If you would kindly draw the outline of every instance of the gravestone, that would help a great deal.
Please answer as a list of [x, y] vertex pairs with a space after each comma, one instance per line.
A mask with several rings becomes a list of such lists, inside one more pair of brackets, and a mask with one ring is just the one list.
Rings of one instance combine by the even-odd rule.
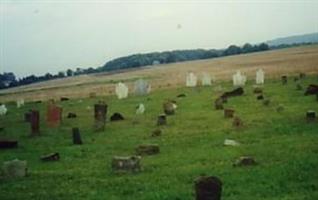
[[262, 94], [263, 93], [263, 89], [259, 87], [255, 87], [257, 88], [254, 88], [253, 93], [256, 94]]
[[152, 133], [151, 136], [153, 137], [157, 137], [161, 135], [162, 133], [163, 132], [159, 129], [155, 129]]
[[186, 77], [186, 86], [189, 87], [196, 87], [197, 83], [197, 77], [193, 72], [189, 72]]
[[145, 108], [144, 103], [143, 105], [142, 103], [138, 105], [136, 109], [136, 114], [143, 114], [145, 112]]
[[2, 170], [4, 177], [11, 178], [16, 178], [25, 177], [27, 174], [27, 161], [21, 161], [17, 159], [15, 159], [11, 161], [7, 161], [3, 163]]
[[75, 127], [76, 128], [72, 128], [72, 132], [73, 144], [82, 144], [81, 136], [80, 133], [79, 128]]
[[238, 117], [234, 117], [232, 125], [233, 125], [233, 127], [239, 128], [243, 126], [243, 124], [242, 120]]
[[240, 143], [234, 140], [229, 139], [225, 139], [224, 144], [226, 146], [239, 146], [240, 144]]
[[60, 101], [68, 101], [70, 99], [66, 97], [62, 97], [61, 96]]
[[134, 88], [135, 90], [134, 91], [136, 95], [148, 95], [146, 94], [150, 93], [151, 89], [150, 83], [149, 85], [148, 82], [142, 79], [140, 79], [136, 81], [135, 84], [135, 88]]
[[40, 129], [39, 131], [40, 125], [40, 116], [39, 111], [35, 110], [31, 110], [30, 116], [31, 132], [31, 136], [35, 136], [40, 134]]
[[270, 100], [269, 99], [265, 99], [264, 101], [263, 99], [263, 105], [265, 106], [269, 106], [270, 102]]
[[157, 121], [157, 125], [166, 125], [167, 124], [166, 115], [165, 114], [161, 114], [160, 116], [159, 114]]
[[228, 99], [230, 97], [240, 96], [244, 94], [244, 91], [242, 87], [237, 87], [239, 88], [234, 89], [231, 91], [223, 93], [221, 96], [223, 99]]
[[117, 113], [115, 113], [110, 117], [110, 121], [119, 121], [124, 120], [124, 116], [123, 118], [122, 114], [115, 112]]
[[3, 104], [1, 105], [0, 106], [0, 116], [6, 115], [8, 110], [7, 109], [5, 105]]
[[126, 157], [114, 156], [112, 160], [112, 168], [114, 171], [121, 172], [137, 172], [141, 171], [141, 157], [139, 156], [130, 156]]
[[40, 160], [45, 161], [57, 161], [61, 158], [60, 157], [59, 153], [49, 153], [51, 154], [44, 155], [40, 157]]
[[234, 116], [234, 112], [236, 112], [232, 109], [224, 109], [224, 117], [227, 118], [233, 118]]
[[158, 154], [160, 151], [159, 145], [155, 144], [147, 144], [143, 145], [139, 145], [136, 149], [136, 154], [139, 155], [151, 155]]
[[178, 93], [177, 98], [182, 98], [186, 97], [186, 94], [182, 93], [183, 94], [179, 94]]
[[306, 97], [308, 95], [317, 95], [318, 93], [318, 85], [312, 84], [310, 84], [307, 88], [305, 93]]
[[221, 200], [222, 190], [222, 181], [217, 177], [212, 176], [206, 177], [207, 176], [202, 176], [195, 180], [195, 200]]
[[261, 94], [257, 96], [257, 100], [263, 100], [264, 98], [265, 97]]
[[237, 74], [234, 74], [232, 78], [233, 78], [233, 84], [235, 87], [240, 86], [244, 86], [246, 82], [246, 76], [241, 74], [241, 72], [239, 70], [235, 73]]
[[256, 84], [264, 84], [264, 76], [265, 74], [263, 70], [262, 69], [258, 69], [256, 73]]
[[287, 84], [287, 80], [288, 80], [286, 75], [282, 75], [284, 76], [281, 76], [282, 84], [285, 85]]
[[120, 82], [116, 85], [115, 90], [115, 92], [117, 96], [118, 99], [123, 99], [128, 97], [128, 93], [129, 89], [128, 88], [124, 83]]
[[172, 103], [174, 102], [168, 101], [164, 103], [163, 104], [163, 109], [165, 114], [168, 115], [173, 115], [175, 114], [176, 104]]
[[54, 102], [49, 102], [48, 106], [47, 107], [47, 123], [49, 127], [54, 127], [59, 126], [62, 118], [62, 108], [58, 106], [56, 106]]
[[221, 98], [217, 98], [214, 103], [215, 109], [218, 110], [222, 110], [224, 108], [223, 105], [223, 99]]
[[316, 112], [312, 110], [308, 110], [310, 111], [307, 111], [306, 116], [306, 118], [308, 122], [312, 122], [316, 120]]
[[75, 113], [70, 112], [69, 114], [68, 112], [67, 118], [77, 118], [77, 114]]
[[252, 166], [257, 164], [257, 163], [254, 158], [247, 156], [243, 156], [241, 157], [235, 161], [236, 162], [232, 165], [235, 166]]
[[202, 86], [210, 86], [212, 81], [211, 76], [207, 73], [203, 73], [202, 76], [202, 81], [201, 79]]
[[16, 103], [17, 104], [17, 108], [19, 108], [23, 106], [24, 106], [24, 99], [18, 99]]
[[18, 141], [8, 140], [0, 140], [0, 149], [6, 149], [17, 148], [18, 146]]
[[94, 111], [95, 127], [95, 131], [103, 131], [105, 127], [106, 120], [107, 108], [107, 104], [104, 104], [106, 103], [100, 101], [100, 102], [94, 105]]

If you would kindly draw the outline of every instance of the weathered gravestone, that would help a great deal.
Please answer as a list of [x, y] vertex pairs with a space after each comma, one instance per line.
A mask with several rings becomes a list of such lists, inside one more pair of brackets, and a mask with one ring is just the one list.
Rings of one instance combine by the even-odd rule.
[[257, 96], [257, 100], [263, 100], [264, 98], [265, 97], [261, 94]]
[[186, 97], [186, 94], [182, 93], [183, 94], [179, 94], [178, 93], [177, 98], [182, 98]]
[[175, 102], [171, 101], [166, 101], [168, 102], [163, 103], [163, 109], [165, 114], [167, 115], [171, 115], [175, 114], [176, 107], [177, 107]]
[[258, 69], [256, 73], [256, 84], [264, 84], [264, 76], [265, 74], [263, 70], [262, 69]]
[[134, 88], [135, 90], [134, 91], [136, 95], [145, 95], [149, 93], [150, 93], [151, 89], [151, 88], [150, 84], [146, 81], [142, 79], [140, 79], [136, 81], [135, 84], [135, 88]]
[[62, 97], [61, 96], [60, 101], [68, 101], [70, 99], [66, 97]]
[[60, 157], [59, 153], [55, 152], [57, 153], [52, 153], [45, 155], [41, 156], [40, 159], [40, 160], [45, 161], [57, 161], [61, 158]]
[[124, 120], [124, 119], [123, 115], [117, 112], [115, 113], [110, 117], [110, 121], [119, 121]]
[[18, 144], [18, 141], [10, 140], [0, 140], [0, 149], [6, 149], [17, 148]]
[[193, 72], [189, 72], [186, 77], [186, 86], [189, 87], [196, 87], [197, 83], [197, 77]]
[[283, 85], [287, 84], [287, 81], [288, 79], [286, 75], [282, 75], [284, 76], [281, 76], [282, 83]]
[[202, 75], [202, 79], [201, 80], [202, 86], [210, 86], [212, 81], [211, 76], [207, 73], [203, 73]]
[[223, 99], [228, 99], [230, 97], [240, 96], [244, 94], [244, 91], [242, 87], [239, 87], [231, 91], [223, 93], [221, 96]]
[[235, 87], [238, 86], [244, 86], [246, 82], [246, 76], [241, 74], [242, 73], [238, 70], [236, 73], [237, 74], [234, 74], [232, 78], [233, 78], [233, 84]]
[[18, 99], [16, 103], [17, 104], [17, 108], [19, 108], [23, 106], [24, 106], [24, 99]]
[[11, 161], [7, 161], [3, 163], [2, 170], [4, 177], [11, 178], [16, 178], [25, 177], [27, 174], [27, 161], [21, 161], [17, 159], [15, 159]]
[[56, 106], [54, 102], [49, 102], [48, 106], [47, 107], [47, 123], [49, 127], [54, 127], [59, 126], [62, 118], [62, 108], [58, 106]]
[[240, 144], [240, 143], [234, 140], [229, 139], [225, 139], [224, 144], [226, 146], [239, 146]]
[[254, 88], [253, 93], [255, 94], [259, 94], [263, 93], [263, 89], [259, 87], [255, 87], [257, 88]]
[[232, 125], [234, 126], [232, 127], [239, 128], [243, 126], [243, 124], [242, 120], [238, 117], [234, 117]]
[[132, 156], [124, 157], [114, 156], [112, 160], [112, 168], [114, 171], [121, 172], [137, 172], [141, 171], [141, 157], [139, 156]]
[[139, 155], [151, 155], [158, 154], [160, 151], [159, 145], [155, 144], [146, 144], [142, 145], [139, 145], [136, 149], [136, 154]]
[[128, 97], [128, 93], [129, 89], [128, 88], [124, 83], [120, 82], [116, 85], [115, 90], [115, 92], [117, 96], [118, 99], [123, 99]]
[[195, 200], [221, 200], [222, 190], [222, 181], [217, 177], [212, 176], [206, 177], [207, 176], [202, 176], [195, 180]]
[[75, 127], [76, 128], [72, 128], [72, 132], [73, 144], [82, 144], [81, 136], [80, 133], [79, 128]]
[[223, 102], [222, 98], [217, 98], [214, 103], [215, 109], [217, 110], [221, 110], [225, 107], [223, 107]]
[[106, 104], [103, 102], [99, 102], [99, 103], [94, 105], [94, 111], [95, 127], [95, 131], [103, 131], [105, 127], [106, 120], [107, 108], [107, 104]]
[[68, 112], [67, 118], [77, 118], [77, 114], [75, 113], [70, 112], [69, 114]]
[[164, 114], [162, 114], [158, 116], [157, 121], [157, 125], [166, 125], [167, 124], [166, 115]]
[[140, 103], [142, 104], [139, 104], [136, 108], [136, 114], [143, 114], [145, 112], [145, 108], [144, 104]]
[[3, 104], [1, 105], [0, 106], [0, 116], [5, 115], [6, 115], [8, 110], [7, 109], [5, 105]]
[[307, 88], [305, 93], [306, 97], [308, 95], [317, 95], [318, 93], [318, 85], [312, 84], [310, 84]]
[[233, 118], [234, 116], [234, 112], [236, 112], [232, 109], [224, 109], [224, 117], [227, 118]]
[[312, 122], [316, 120], [316, 112], [312, 110], [308, 110], [310, 111], [307, 111], [306, 116], [306, 118], [308, 122]]
[[257, 163], [254, 158], [247, 156], [243, 156], [241, 157], [235, 161], [236, 162], [232, 165], [236, 167], [237, 166], [252, 166], [257, 164]]
[[39, 111], [35, 110], [31, 110], [30, 116], [31, 132], [31, 136], [35, 136], [40, 134], [40, 116]]

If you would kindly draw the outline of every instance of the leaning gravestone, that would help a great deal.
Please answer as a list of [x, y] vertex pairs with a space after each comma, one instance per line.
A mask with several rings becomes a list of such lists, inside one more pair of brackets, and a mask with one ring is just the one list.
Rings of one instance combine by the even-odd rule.
[[218, 178], [213, 176], [205, 177], [207, 176], [202, 176], [195, 180], [195, 200], [221, 200], [222, 188], [222, 181]]
[[139, 156], [132, 156], [124, 157], [114, 156], [112, 160], [112, 168], [114, 171], [121, 172], [137, 172], [141, 171], [141, 157]]
[[157, 121], [157, 125], [166, 125], [167, 124], [166, 115], [165, 114], [161, 114], [160, 116], [159, 114]]
[[35, 110], [31, 110], [30, 120], [31, 128], [31, 136], [35, 136], [40, 134], [40, 129], [39, 131], [40, 125], [40, 116], [39, 111]]
[[128, 96], [128, 91], [129, 91], [127, 86], [124, 83], [120, 82], [116, 85], [115, 90], [115, 92], [119, 100], [120, 99], [127, 98]]
[[138, 105], [136, 109], [136, 114], [143, 114], [145, 112], [145, 108], [144, 103], [143, 105], [142, 103]]
[[186, 86], [189, 87], [196, 87], [197, 83], [197, 79], [196, 75], [193, 74], [195, 73], [189, 72], [186, 77]]
[[45, 161], [57, 161], [61, 158], [60, 157], [59, 153], [49, 153], [51, 154], [44, 155], [40, 157], [40, 160]]
[[8, 111], [5, 105], [3, 104], [1, 105], [0, 106], [0, 116], [5, 115], [6, 115], [7, 111]]
[[307, 122], [312, 122], [316, 120], [316, 112], [312, 110], [308, 110], [310, 111], [307, 111], [306, 116]]
[[49, 102], [48, 106], [47, 107], [47, 123], [49, 127], [55, 127], [59, 125], [61, 121], [62, 117], [62, 108], [58, 106], [56, 106], [54, 102]]
[[210, 86], [212, 81], [211, 76], [207, 73], [203, 73], [202, 76], [202, 81], [201, 79], [202, 86]]
[[256, 73], [256, 84], [264, 84], [264, 76], [265, 74], [263, 70], [262, 69], [258, 69], [258, 71]]
[[167, 115], [171, 115], [175, 114], [176, 104], [172, 103], [174, 102], [168, 101], [164, 103], [163, 104], [163, 109], [165, 114]]
[[238, 70], [232, 77], [233, 81], [233, 84], [235, 87], [240, 86], [244, 86], [246, 82], [246, 76], [241, 74], [242, 73]]
[[136, 95], [148, 95], [146, 94], [150, 93], [151, 89], [150, 83], [149, 85], [148, 82], [142, 79], [140, 79], [136, 81], [135, 84], [135, 88], [134, 88], [135, 90], [134, 91]]
[[106, 120], [107, 108], [107, 104], [106, 104], [103, 102], [99, 102], [99, 103], [94, 105], [94, 111], [95, 127], [95, 131], [103, 131], [105, 127]]
[[151, 155], [158, 154], [160, 151], [159, 145], [155, 144], [147, 144], [143, 145], [139, 145], [136, 149], [136, 154], [139, 155]]
[[17, 159], [15, 159], [11, 161], [7, 161], [3, 163], [3, 165], [2, 169], [4, 177], [13, 178], [25, 177], [27, 174], [27, 161], [21, 161]]
[[73, 144], [77, 144], [81, 145], [82, 143], [81, 137], [80, 133], [79, 128], [76, 127], [72, 129], [72, 132]]

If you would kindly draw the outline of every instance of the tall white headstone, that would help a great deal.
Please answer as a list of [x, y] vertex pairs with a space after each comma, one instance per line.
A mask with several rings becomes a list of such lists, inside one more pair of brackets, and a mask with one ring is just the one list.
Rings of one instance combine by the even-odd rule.
[[264, 84], [264, 78], [265, 74], [263, 70], [262, 69], [258, 69], [258, 71], [256, 73], [256, 84]]
[[128, 91], [129, 91], [127, 86], [124, 83], [120, 82], [116, 85], [115, 92], [119, 100], [120, 99], [127, 98], [128, 96]]
[[17, 103], [17, 108], [19, 108], [23, 106], [24, 106], [24, 99], [18, 99], [16, 103]]
[[191, 72], [187, 74], [186, 81], [186, 86], [189, 87], [195, 87], [197, 84], [197, 78], [195, 74]]
[[233, 85], [236, 86], [244, 86], [246, 82], [246, 76], [241, 74], [242, 73], [238, 70], [236, 73], [236, 74], [233, 75]]
[[136, 110], [136, 114], [143, 114], [145, 112], [145, 108], [144, 103], [143, 105], [142, 103], [138, 105]]
[[135, 84], [135, 94], [138, 95], [144, 95], [148, 94], [151, 90], [151, 87], [149, 83], [148, 85], [148, 82], [142, 79], [140, 79], [136, 81]]
[[7, 109], [5, 105], [3, 104], [1, 105], [0, 106], [0, 114], [1, 116], [6, 114], [7, 113]]
[[207, 73], [203, 73], [202, 75], [202, 79], [201, 82], [202, 80], [202, 85], [205, 86], [210, 86], [212, 81], [211, 76]]

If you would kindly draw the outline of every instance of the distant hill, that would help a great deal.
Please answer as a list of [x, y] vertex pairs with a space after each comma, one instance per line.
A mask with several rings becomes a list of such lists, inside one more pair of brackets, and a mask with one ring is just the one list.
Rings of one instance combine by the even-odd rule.
[[279, 38], [267, 41], [266, 43], [270, 46], [288, 45], [296, 44], [307, 43], [318, 43], [318, 31], [317, 33], [313, 33], [301, 35], [292, 36]]

